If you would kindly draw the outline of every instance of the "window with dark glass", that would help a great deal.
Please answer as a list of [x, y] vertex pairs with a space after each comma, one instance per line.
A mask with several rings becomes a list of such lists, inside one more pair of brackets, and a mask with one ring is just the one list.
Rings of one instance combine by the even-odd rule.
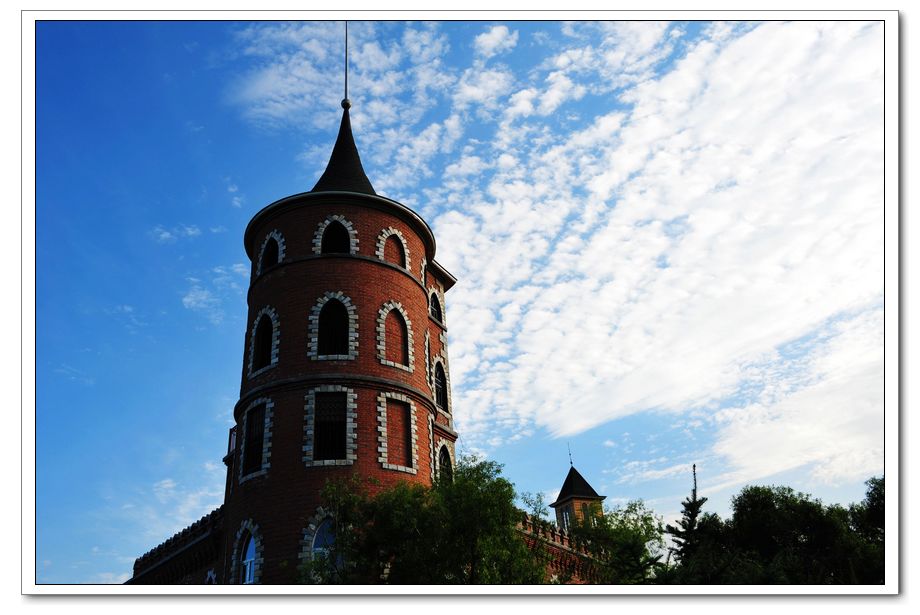
[[279, 263], [279, 245], [274, 237], [270, 237], [267, 241], [264, 248], [261, 261], [262, 265], [262, 271], [263, 271]]
[[396, 234], [391, 234], [386, 239], [384, 247], [384, 259], [388, 262], [394, 263], [403, 268], [406, 268], [406, 259], [404, 246]]
[[349, 351], [348, 337], [349, 319], [347, 310], [341, 302], [331, 298], [323, 307], [319, 315], [318, 340], [318, 355], [347, 355]]
[[439, 473], [442, 478], [448, 481], [452, 481], [452, 465], [450, 456], [446, 446], [442, 446], [439, 453], [438, 462]]
[[255, 584], [255, 571], [256, 549], [255, 540], [252, 535], [247, 535], [242, 552], [241, 551], [240, 582], [243, 584]]
[[442, 312], [440, 302], [436, 293], [432, 293], [430, 299], [430, 315], [435, 319], [440, 322], [443, 320], [442, 316]]
[[440, 363], [435, 364], [435, 399], [437, 407], [443, 410], [447, 411], [447, 386], [445, 373]]
[[254, 334], [252, 372], [257, 371], [271, 364], [273, 329], [271, 319], [267, 314], [263, 314], [258, 323]]
[[409, 352], [408, 331], [406, 323], [401, 313], [397, 310], [393, 308], [387, 315], [385, 323], [386, 360], [408, 366], [409, 364]]
[[321, 251], [323, 254], [334, 253], [350, 253], [350, 237], [348, 231], [342, 224], [337, 221], [331, 221], [324, 230], [321, 246]]
[[346, 414], [347, 400], [345, 392], [317, 392], [315, 396], [314, 435], [314, 461], [346, 459]]
[[262, 464], [264, 431], [265, 409], [265, 405], [259, 405], [249, 410], [246, 415], [245, 424], [245, 433], [242, 463], [242, 472], [244, 476], [250, 473], [261, 469]]
[[387, 428], [387, 458], [390, 463], [409, 468], [413, 467], [412, 424], [411, 407], [407, 404], [396, 400], [388, 399], [386, 408]]

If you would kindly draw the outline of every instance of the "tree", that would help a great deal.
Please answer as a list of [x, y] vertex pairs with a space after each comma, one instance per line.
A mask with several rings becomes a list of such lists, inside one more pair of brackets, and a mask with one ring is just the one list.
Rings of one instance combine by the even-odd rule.
[[677, 556], [678, 561], [691, 558], [694, 554], [698, 547], [697, 532], [697, 521], [702, 507], [708, 498], [699, 498], [697, 489], [696, 466], [693, 463], [693, 486], [690, 497], [684, 500], [682, 504], [683, 508], [682, 517], [677, 527], [668, 524], [664, 531], [671, 535], [676, 546], [670, 550]]
[[655, 572], [660, 565], [661, 553], [664, 547], [661, 519], [645, 506], [643, 500], [635, 500], [603, 512], [597, 504], [583, 520], [576, 521], [571, 528], [571, 534], [574, 541], [585, 547], [589, 555], [589, 565], [597, 572], [598, 582], [608, 584], [636, 584], [648, 582], [654, 578]]
[[471, 584], [496, 583], [542, 583], [545, 569], [540, 550], [530, 549], [515, 528], [521, 513], [514, 506], [515, 496], [513, 485], [501, 476], [499, 463], [461, 458], [450, 479], [438, 479], [433, 488], [401, 482], [372, 496], [359, 479], [328, 483], [323, 490], [324, 507], [336, 520], [336, 539], [330, 550], [302, 567], [301, 580], [312, 583]]

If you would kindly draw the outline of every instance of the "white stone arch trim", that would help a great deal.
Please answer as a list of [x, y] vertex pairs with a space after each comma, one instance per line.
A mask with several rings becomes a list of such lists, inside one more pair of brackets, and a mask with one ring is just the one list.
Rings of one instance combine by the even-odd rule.
[[[322, 385], [308, 390], [305, 397], [304, 439], [302, 459], [306, 467], [353, 465], [357, 457], [357, 393], [352, 389], [339, 385]], [[317, 392], [346, 392], [346, 459], [326, 460], [313, 460], [315, 420], [315, 398]]]
[[[392, 392], [379, 392], [377, 397], [378, 425], [378, 461], [384, 469], [399, 471], [415, 475], [418, 471], [418, 432], [416, 407], [412, 399], [403, 394]], [[387, 413], [387, 399], [391, 399], [408, 404], [409, 410], [412, 467], [389, 463], [388, 456]]]
[[260, 247], [256, 275], [259, 276], [262, 272], [262, 263], [265, 249], [270, 239], [275, 239], [278, 245], [278, 262], [279, 264], [284, 260], [286, 248], [285, 240], [281, 232], [276, 229], [274, 229], [267, 234]]
[[427, 261], [424, 257], [421, 259], [420, 272], [420, 280], [423, 286], [424, 286], [426, 282], [426, 277]]
[[435, 457], [434, 453], [435, 449], [434, 438], [434, 425], [435, 421], [433, 416], [429, 413], [428, 418], [428, 436], [429, 444], [430, 466], [430, 476], [433, 482], [435, 476]]
[[[270, 468], [271, 451], [273, 420], [273, 412], [274, 402], [269, 398], [263, 397], [255, 400], [248, 404], [242, 415], [243, 419], [241, 437], [236, 438], [240, 453], [238, 483], [241, 484], [256, 477], [266, 475]], [[243, 475], [246, 433], [248, 428], [249, 411], [258, 406], [265, 404], [262, 455], [260, 469]]]
[[[356, 360], [358, 352], [358, 332], [359, 326], [357, 309], [352, 300], [341, 291], [326, 291], [313, 307], [309, 316], [308, 355], [312, 360]], [[320, 313], [327, 302], [332, 299], [336, 299], [341, 302], [346, 309], [348, 316], [348, 354], [328, 355], [318, 355], [318, 341]]]
[[[448, 416], [452, 416], [451, 388], [449, 371], [447, 365], [446, 357], [439, 355], [433, 358], [431, 369], [431, 381], [432, 395], [435, 402], [435, 407], [439, 413]], [[445, 374], [445, 378], [447, 402], [447, 408], [441, 409], [437, 404], [434, 382], [436, 372], [435, 365], [440, 364]]]
[[349, 235], [350, 243], [350, 254], [357, 254], [359, 250], [359, 241], [356, 230], [353, 223], [346, 219], [343, 215], [335, 214], [330, 214], [323, 221], [319, 223], [313, 239], [313, 252], [318, 255], [322, 253], [322, 239], [325, 231], [329, 224], [335, 221], [341, 223], [345, 228]]
[[240, 584], [239, 576], [241, 571], [239, 565], [240, 552], [242, 539], [247, 533], [252, 536], [256, 543], [256, 557], [254, 563], [254, 584], [259, 584], [261, 580], [264, 561], [264, 547], [262, 535], [259, 526], [250, 518], [243, 521], [239, 529], [236, 533], [231, 563], [231, 580], [232, 584]]
[[434, 286], [429, 286], [427, 290], [428, 300], [427, 298], [429, 316], [431, 312], [431, 299], [432, 295], [437, 297], [441, 310], [441, 318], [439, 322], [446, 328], [446, 306], [444, 298], [444, 293], [442, 288]]
[[434, 394], [434, 388], [430, 352], [430, 331], [426, 328], [424, 348], [425, 358], [426, 382], [433, 396]]
[[434, 463], [436, 467], [436, 474], [440, 474], [441, 469], [440, 466], [440, 452], [442, 448], [446, 448], [452, 465], [452, 470], [456, 469], [456, 460], [455, 456], [454, 443], [449, 440], [442, 438], [437, 438], [434, 450]]
[[391, 236], [395, 235], [401, 243], [404, 251], [405, 259], [405, 269], [411, 272], [411, 267], [410, 252], [407, 240], [401, 231], [393, 227], [389, 227], [382, 230], [377, 239], [376, 248], [376, 255], [380, 260], [385, 261], [385, 246], [387, 239]]
[[[401, 303], [394, 300], [389, 300], [379, 309], [377, 320], [377, 351], [378, 359], [381, 364], [401, 369], [412, 373], [414, 369], [414, 340], [412, 324], [407, 312]], [[390, 311], [396, 309], [403, 318], [406, 325], [408, 348], [408, 365], [386, 360], [386, 319]]]
[[323, 521], [333, 518], [331, 513], [326, 511], [321, 505], [316, 510], [313, 516], [308, 520], [307, 524], [302, 533], [302, 537], [300, 543], [299, 562], [304, 563], [312, 561], [313, 555], [313, 544], [317, 530]]
[[[248, 370], [248, 377], [252, 378], [276, 366], [279, 358], [280, 334], [280, 319], [275, 309], [271, 305], [266, 305], [258, 312], [253, 320], [250, 330]], [[272, 324], [272, 336], [271, 359], [269, 364], [253, 372], [253, 365], [255, 345], [255, 336], [258, 324], [263, 315], [268, 315]]]

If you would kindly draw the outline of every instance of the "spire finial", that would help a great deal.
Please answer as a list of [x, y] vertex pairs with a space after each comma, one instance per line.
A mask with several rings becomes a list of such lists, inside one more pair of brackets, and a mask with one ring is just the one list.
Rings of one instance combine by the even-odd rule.
[[344, 91], [344, 97], [341, 104], [343, 108], [347, 110], [351, 105], [350, 101], [348, 98], [348, 22], [346, 19], [345, 24], [345, 68]]
[[573, 463], [571, 449], [569, 443], [567, 443], [568, 452], [570, 461], [570, 467], [573, 467]]

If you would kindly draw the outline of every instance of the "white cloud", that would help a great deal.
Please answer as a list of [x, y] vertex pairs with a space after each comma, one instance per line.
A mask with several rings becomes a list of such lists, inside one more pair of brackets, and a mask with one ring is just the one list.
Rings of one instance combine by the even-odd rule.
[[488, 58], [502, 52], [512, 50], [517, 43], [518, 39], [518, 31], [511, 32], [506, 25], [498, 25], [475, 37], [473, 44], [477, 54]]
[[201, 231], [199, 227], [195, 225], [190, 225], [180, 224], [168, 230], [161, 225], [156, 226], [147, 234], [158, 243], [163, 244], [176, 242], [179, 238], [193, 238], [201, 235]]

